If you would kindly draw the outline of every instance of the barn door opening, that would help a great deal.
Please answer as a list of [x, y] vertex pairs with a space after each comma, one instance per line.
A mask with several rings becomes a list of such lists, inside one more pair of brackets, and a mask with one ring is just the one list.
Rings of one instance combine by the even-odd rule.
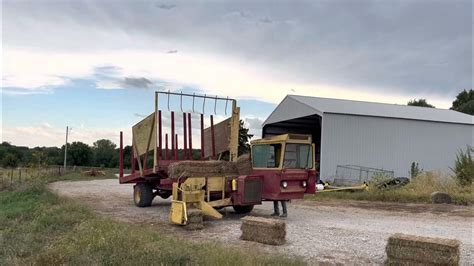
[[321, 116], [317, 115], [312, 115], [303, 117], [287, 120], [265, 125], [262, 131], [262, 137], [268, 137], [278, 135], [291, 133], [296, 134], [307, 134], [312, 136], [312, 140], [316, 147], [316, 161], [319, 167], [321, 152], [321, 128], [322, 120]]

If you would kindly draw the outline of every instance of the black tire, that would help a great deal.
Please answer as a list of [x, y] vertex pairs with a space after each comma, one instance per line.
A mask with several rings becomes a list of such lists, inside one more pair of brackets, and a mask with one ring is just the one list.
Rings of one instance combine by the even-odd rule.
[[133, 196], [134, 202], [137, 207], [146, 207], [151, 206], [154, 197], [153, 188], [150, 184], [146, 183], [139, 183], [134, 186], [134, 192]]
[[253, 210], [254, 206], [255, 205], [244, 205], [246, 206], [238, 205], [233, 205], [233, 208], [236, 213], [240, 214], [244, 214], [249, 213]]

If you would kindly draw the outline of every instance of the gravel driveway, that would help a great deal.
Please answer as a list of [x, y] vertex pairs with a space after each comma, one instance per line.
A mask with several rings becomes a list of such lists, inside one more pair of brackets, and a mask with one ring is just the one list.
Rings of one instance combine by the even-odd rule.
[[[311, 263], [327, 262], [331, 264], [382, 264], [385, 259], [385, 247], [387, 238], [394, 233], [402, 233], [436, 237], [453, 238], [460, 240], [462, 244], [462, 265], [473, 265], [473, 207], [444, 206], [435, 207], [431, 205], [409, 204], [351, 203], [296, 201], [289, 205], [289, 217], [285, 219], [287, 223], [287, 237], [288, 243], [282, 246], [271, 246], [239, 240], [241, 215], [234, 214], [231, 207], [221, 210], [225, 215], [222, 220], [206, 220], [205, 229], [191, 233], [177, 226], [168, 224], [170, 201], [156, 197], [151, 207], [139, 208], [134, 206], [132, 198], [132, 185], [119, 185], [118, 180], [109, 179], [105, 180], [79, 181], [63, 181], [50, 184], [50, 189], [61, 196], [77, 199], [91, 206], [96, 212], [124, 222], [151, 224], [197, 241], [208, 240], [249, 248], [257, 248], [265, 251], [301, 255]], [[268, 216], [272, 211], [272, 203], [265, 203], [255, 208], [251, 215]]]

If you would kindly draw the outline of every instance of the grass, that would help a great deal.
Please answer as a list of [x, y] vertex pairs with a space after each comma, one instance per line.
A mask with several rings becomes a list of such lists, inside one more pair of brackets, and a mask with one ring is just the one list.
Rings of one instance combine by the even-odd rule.
[[450, 194], [455, 204], [462, 205], [474, 205], [473, 185], [463, 187], [457, 184], [453, 178], [448, 176], [442, 176], [441, 174], [434, 172], [425, 172], [420, 175], [412, 179], [409, 184], [401, 188], [385, 191], [377, 190], [369, 185], [369, 189], [367, 191], [357, 192], [334, 192], [318, 193], [307, 197], [307, 199], [314, 200], [354, 200], [377, 201], [412, 203], [431, 203], [430, 194], [435, 191], [446, 192]]
[[[187, 265], [191, 264], [208, 265], [297, 265], [304, 264], [301, 258], [263, 254], [255, 250], [243, 250], [210, 243], [198, 244], [180, 240], [151, 226], [126, 224], [96, 215], [86, 207], [77, 202], [60, 198], [46, 189], [45, 182], [35, 182], [22, 184], [0, 192], [0, 265], [18, 265], [31, 264], [48, 265], [52, 264], [95, 265], [100, 264], [115, 265], [119, 264], [132, 265], [167, 265], [172, 264]], [[76, 179], [77, 175], [64, 176], [66, 179]]]

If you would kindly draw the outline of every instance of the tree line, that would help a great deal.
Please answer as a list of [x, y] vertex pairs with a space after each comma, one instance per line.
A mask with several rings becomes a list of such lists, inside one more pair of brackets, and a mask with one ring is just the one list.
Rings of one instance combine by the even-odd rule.
[[[64, 159], [65, 146], [60, 147], [39, 147], [31, 148], [23, 146], [16, 146], [4, 141], [0, 146], [0, 165], [5, 168], [28, 167], [38, 167], [49, 165], [63, 165]], [[108, 139], [99, 139], [90, 146], [88, 144], [78, 141], [67, 144], [67, 166], [86, 166], [116, 168], [119, 167], [119, 149], [115, 143]], [[249, 133], [249, 129], [245, 127], [241, 119], [239, 133], [239, 154], [247, 153], [250, 149], [249, 140], [254, 136]], [[131, 162], [132, 147], [128, 145], [124, 147], [124, 168], [130, 168]], [[200, 149], [193, 149], [193, 159], [200, 159]], [[153, 157], [150, 155], [147, 162], [149, 166], [153, 164]], [[178, 157], [183, 158], [183, 149], [178, 149]]]
[[[457, 95], [455, 99], [452, 103], [452, 107], [449, 109], [464, 113], [472, 115], [474, 115], [474, 90], [470, 89], [471, 90], [464, 90]], [[416, 99], [410, 100], [407, 104], [407, 105], [412, 106], [418, 106], [422, 107], [435, 108], [435, 106], [431, 104], [428, 103], [426, 99], [420, 98], [422, 99]]]
[[[4, 141], [0, 146], [0, 162], [3, 167], [30, 167], [52, 165], [63, 165], [64, 161], [64, 156], [65, 146], [60, 147], [39, 147], [31, 148], [23, 146], [16, 146]], [[114, 167], [118, 167], [119, 161], [119, 150], [116, 144], [106, 138], [95, 141], [91, 147], [88, 144], [78, 141], [67, 144], [67, 164], [70, 166], [74, 165], [79, 166]], [[126, 146], [123, 153], [127, 153], [130, 165], [130, 158], [131, 146]]]

